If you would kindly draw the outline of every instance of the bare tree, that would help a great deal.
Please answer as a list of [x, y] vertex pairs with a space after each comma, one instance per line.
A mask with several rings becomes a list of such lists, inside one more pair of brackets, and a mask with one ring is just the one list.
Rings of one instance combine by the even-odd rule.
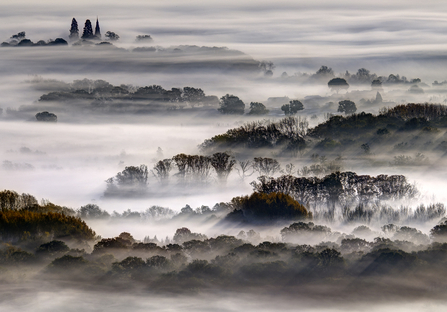
[[[238, 161], [239, 168], [236, 168], [237, 172], [238, 170], [238, 175], [240, 176], [242, 180], [245, 180], [246, 177], [251, 176], [254, 172], [253, 168], [253, 164], [250, 160], [247, 160], [243, 161]], [[248, 173], [251, 169], [251, 173], [249, 175]]]
[[270, 158], [255, 157], [254, 159], [253, 168], [255, 171], [259, 172], [260, 175], [272, 176], [277, 172], [279, 172], [281, 168], [279, 163], [277, 160]]

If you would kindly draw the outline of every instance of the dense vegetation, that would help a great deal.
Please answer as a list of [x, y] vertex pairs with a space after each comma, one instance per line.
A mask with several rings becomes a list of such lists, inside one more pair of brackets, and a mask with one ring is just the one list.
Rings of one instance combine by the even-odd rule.
[[[378, 233], [364, 225], [358, 226], [349, 234], [334, 231], [328, 226], [305, 221], [312, 216], [304, 207], [287, 195], [274, 192], [267, 194], [255, 193], [250, 196], [234, 198], [223, 210], [234, 209], [227, 217], [226, 222], [241, 213], [249, 220], [283, 220], [285, 226], [279, 230], [280, 238], [263, 237], [253, 230], [241, 231], [237, 236], [220, 235], [209, 238], [185, 227], [177, 229], [172, 239], [161, 242], [155, 238], [138, 241], [129, 233], [125, 232], [116, 237], [99, 239], [81, 220], [61, 213], [70, 211], [55, 205], [39, 205], [33, 196], [4, 190], [0, 195], [1, 209], [0, 216], [1, 226], [0, 267], [2, 280], [7, 280], [14, 269], [40, 271], [36, 278], [51, 277], [55, 283], [81, 282], [94, 283], [108, 287], [146, 287], [157, 292], [189, 292], [201, 289], [252, 289], [260, 286], [286, 286], [291, 290], [321, 283], [328, 285], [350, 285], [356, 287], [366, 282], [371, 286], [367, 290], [380, 292], [381, 281], [391, 277], [397, 281], [416, 278], [424, 285], [433, 282], [432, 274], [442, 272], [447, 262], [447, 223], [444, 219], [431, 229], [429, 236], [413, 227], [385, 224]], [[97, 205], [80, 208], [79, 213], [86, 217], [104, 217]], [[74, 237], [76, 241], [93, 242], [93, 248], [74, 249]], [[195, 213], [189, 206], [181, 210], [184, 215]], [[202, 208], [202, 214], [207, 214], [210, 209]], [[35, 244], [25, 244], [25, 240], [32, 240]], [[40, 235], [49, 229], [49, 235]], [[292, 219], [303, 219], [300, 221], [285, 221]], [[441, 279], [436, 279], [436, 283], [444, 283]], [[47, 212], [52, 209], [61, 212]], [[19, 235], [20, 239], [10, 239]]]

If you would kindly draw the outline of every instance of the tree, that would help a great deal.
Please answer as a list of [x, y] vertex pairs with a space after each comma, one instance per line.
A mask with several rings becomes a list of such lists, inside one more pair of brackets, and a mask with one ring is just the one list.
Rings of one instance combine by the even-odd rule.
[[85, 23], [85, 24], [82, 37], [80, 38], [85, 39], [92, 39], [96, 36], [94, 36], [91, 22], [88, 18]]
[[201, 102], [204, 100], [205, 96], [205, 94], [203, 90], [199, 88], [188, 87], [184, 87], [183, 89], [182, 100], [186, 102], [192, 103], [196, 103]]
[[381, 80], [377, 79], [376, 79], [372, 81], [371, 86], [372, 90], [382, 90], [382, 84]]
[[110, 178], [106, 181], [108, 185], [106, 190], [105, 195], [139, 195], [143, 194], [147, 192], [147, 188], [148, 170], [146, 165], [142, 165], [138, 166], [127, 166], [123, 171], [119, 173], [114, 177]]
[[252, 163], [250, 160], [242, 160], [244, 161], [239, 161], [237, 162], [240, 168], [241, 169], [237, 168], [236, 169], [238, 172], [238, 174], [242, 180], [245, 180], [246, 177], [250, 176], [255, 172], [252, 170], [250, 174], [247, 174], [251, 168], [253, 170]]
[[250, 112], [247, 114], [252, 115], [264, 115], [269, 113], [269, 112], [268, 108], [267, 110], [264, 104], [257, 102], [251, 102], [250, 105]]
[[19, 32], [18, 34], [13, 35], [9, 38], [14, 39], [16, 39], [14, 40], [20, 41], [26, 38], [26, 35], [24, 31], [23, 32]]
[[152, 39], [150, 35], [137, 35], [136, 37], [136, 41], [152, 41]]
[[339, 102], [339, 106], [337, 111], [343, 113], [343, 111], [346, 115], [355, 113], [357, 109], [357, 108], [354, 102], [349, 100], [344, 100]]
[[253, 166], [254, 170], [259, 172], [260, 175], [264, 175], [271, 176], [280, 171], [281, 170], [279, 162], [275, 159], [269, 158], [255, 157], [254, 160]]
[[220, 108], [217, 110], [223, 114], [240, 114], [240, 115], [244, 114], [245, 106], [244, 102], [241, 100], [236, 96], [227, 94], [220, 99]]
[[231, 156], [227, 153], [216, 153], [211, 156], [211, 165], [215, 170], [217, 174], [219, 180], [222, 181], [226, 180], [228, 176], [232, 170], [236, 162], [235, 160], [231, 159], [230, 160]]
[[45, 111], [43, 112], [37, 113], [35, 116], [37, 120], [37, 121], [52, 122], [57, 122], [57, 117], [55, 114]]
[[94, 204], [88, 204], [79, 208], [78, 215], [83, 219], [101, 219], [110, 217], [109, 213], [105, 210], [101, 210], [100, 207]]
[[286, 116], [295, 115], [299, 110], [303, 110], [304, 109], [304, 105], [298, 100], [293, 100], [288, 103], [290, 104], [286, 104], [281, 107], [281, 110], [284, 111], [284, 112]]
[[332, 78], [328, 83], [328, 87], [332, 90], [337, 92], [337, 93], [341, 90], [350, 88], [349, 87], [349, 85], [345, 79], [341, 78]]
[[72, 19], [72, 23], [71, 25], [69, 39], [73, 41], [78, 40], [79, 38], [79, 33], [78, 24], [75, 18]]
[[249, 196], [233, 198], [232, 202], [237, 203], [237, 207], [231, 214], [240, 216], [242, 211], [242, 216], [248, 221], [264, 220], [268, 221], [282, 219], [295, 220], [313, 216], [305, 207], [288, 195], [281, 193], [273, 193], [267, 194], [254, 192], [253, 194]]
[[164, 184], [168, 181], [170, 172], [172, 169], [172, 159], [165, 159], [157, 162], [154, 166], [152, 172], [155, 177], [163, 184]]
[[431, 235], [434, 239], [439, 240], [445, 241], [447, 238], [447, 221], [444, 221], [442, 222], [431, 229], [430, 232]]
[[114, 32], [108, 31], [107, 31], [105, 35], [105, 38], [106, 36], [109, 40], [113, 41], [117, 41], [120, 37], [119, 35]]

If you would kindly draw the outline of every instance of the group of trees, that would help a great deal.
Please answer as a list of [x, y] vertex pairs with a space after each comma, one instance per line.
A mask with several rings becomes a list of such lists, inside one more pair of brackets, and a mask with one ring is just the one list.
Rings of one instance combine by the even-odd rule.
[[[193, 87], [175, 88], [171, 88], [171, 90], [166, 90], [160, 86], [156, 85], [134, 88], [135, 87], [125, 85], [115, 86], [103, 80], [94, 80], [84, 79], [82, 80], [77, 80], [66, 86], [67, 90], [47, 93], [41, 96], [39, 101], [61, 101], [88, 100], [96, 102], [103, 102], [102, 105], [113, 105], [110, 100], [121, 101], [146, 101], [150, 103], [187, 103], [193, 107], [197, 105], [210, 104], [216, 104], [219, 100], [214, 96], [207, 96], [202, 89]], [[115, 105], [122, 105], [121, 102]], [[104, 103], [105, 99], [109, 100]]]
[[290, 175], [286, 175], [276, 178], [264, 176], [259, 177], [257, 182], [251, 182], [254, 191], [268, 194], [280, 192], [291, 196], [307, 207], [315, 209], [325, 203], [328, 209], [323, 212], [328, 214], [328, 219], [333, 219], [335, 215], [335, 209], [336, 205], [345, 206], [351, 206], [360, 203], [366, 205], [377, 200], [389, 200], [408, 199], [413, 198], [419, 194], [416, 187], [408, 182], [404, 176], [398, 175], [389, 176], [385, 175], [381, 175], [374, 177], [363, 175], [360, 176], [352, 172], [336, 172], [322, 178], [314, 177], [295, 177]]
[[[123, 232], [118, 237], [101, 239], [94, 245], [93, 252], [88, 253], [84, 250], [72, 249], [61, 240], [48, 241], [29, 251], [12, 246], [0, 250], [0, 265], [8, 267], [24, 268], [29, 265], [39, 265], [47, 268], [40, 274], [52, 276], [52, 283], [74, 281], [95, 282], [110, 286], [122, 286], [128, 282], [162, 292], [183, 291], [190, 289], [218, 289], [231, 287], [240, 291], [248, 287], [285, 286], [289, 288], [322, 285], [340, 288], [340, 285], [363, 289], [357, 281], [368, 282], [367, 292], [378, 291], [383, 287], [382, 278], [391, 278], [395, 281], [418, 277], [418, 283], [432, 285], [434, 276], [442, 277], [445, 270], [447, 244], [429, 242], [419, 230], [408, 227], [401, 227], [390, 224], [382, 227], [382, 236], [367, 240], [351, 234], [340, 238], [337, 242], [331, 241], [321, 242], [317, 239], [331, 238], [333, 233], [329, 227], [301, 221], [285, 227], [280, 231], [282, 242], [264, 241], [253, 243], [238, 237], [223, 235], [210, 238], [186, 228], [177, 228], [173, 243], [160, 246], [155, 243], [143, 243], [138, 241], [129, 233]], [[352, 233], [359, 233], [372, 230], [365, 226], [358, 226]], [[437, 234], [439, 226], [431, 231], [433, 235], [445, 238], [446, 234]], [[302, 242], [304, 238], [316, 242], [311, 245]], [[418, 246], [418, 239], [423, 243]], [[410, 239], [416, 239], [414, 244]]]
[[40, 40], [39, 41], [35, 43], [31, 41], [32, 40], [26, 38], [26, 34], [24, 31], [11, 36], [9, 42], [4, 42], [0, 45], [3, 47], [20, 47], [41, 46], [59, 46], [68, 45], [67, 41], [65, 39], [61, 38], [56, 38], [55, 40], [49, 39], [48, 41]]
[[[236, 162], [230, 154], [223, 152], [217, 152], [210, 156], [178, 154], [169, 159], [160, 160], [154, 166], [151, 172], [163, 186], [168, 183], [171, 171], [175, 166], [177, 169], [176, 177], [177, 176], [180, 184], [184, 185], [190, 182], [205, 184], [209, 183], [213, 172], [216, 174], [216, 177], [219, 182], [225, 182], [231, 172], [234, 168]], [[117, 195], [120, 196], [140, 196], [146, 194], [148, 190], [148, 176], [149, 172], [146, 165], [140, 165], [139, 167], [135, 166], [128, 166], [121, 172], [107, 180], [107, 188], [104, 195], [111, 196]]]
[[305, 207], [288, 195], [283, 193], [262, 193], [254, 192], [251, 196], [237, 197], [232, 199], [231, 204], [235, 209], [226, 216], [225, 220], [233, 222], [240, 222], [244, 223], [255, 222], [274, 222], [280, 220], [292, 220], [312, 218], [312, 214]]
[[1, 207], [0, 214], [0, 239], [5, 242], [25, 242], [28, 240], [39, 241], [43, 239], [62, 239], [80, 241], [87, 241], [95, 239], [96, 235], [86, 224], [85, 222], [71, 215], [72, 211], [64, 207], [60, 207], [47, 202], [42, 205], [38, 204], [36, 199], [32, 195], [26, 194], [20, 195], [12, 191], [2, 191], [0, 194], [0, 203]]
[[[217, 110], [223, 114], [234, 114], [243, 115], [245, 111], [245, 103], [236, 96], [227, 94], [220, 99], [220, 108]], [[287, 117], [288, 116], [294, 115], [299, 111], [304, 109], [304, 105], [298, 100], [291, 100], [288, 104], [284, 104], [281, 109]], [[263, 103], [255, 102], [250, 102], [250, 110], [248, 115], [265, 115], [269, 113], [269, 111]]]
[[240, 147], [251, 148], [274, 148], [279, 146], [283, 148], [285, 152], [290, 152], [295, 153], [305, 147], [304, 135], [306, 134], [308, 127], [308, 123], [305, 118], [297, 117], [287, 117], [277, 122], [273, 122], [268, 120], [247, 123], [238, 128], [228, 130], [225, 134], [215, 136], [205, 141], [200, 147], [204, 150], [217, 150]]

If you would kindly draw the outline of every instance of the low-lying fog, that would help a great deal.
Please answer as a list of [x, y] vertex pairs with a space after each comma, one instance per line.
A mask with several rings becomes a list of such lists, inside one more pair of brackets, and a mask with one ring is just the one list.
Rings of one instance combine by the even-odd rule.
[[[446, 83], [447, 15], [444, 1], [371, 1], [367, 3], [356, 1], [225, 1], [134, 1], [118, 2], [81, 0], [69, 5], [50, 0], [38, 1], [20, 0], [0, 5], [0, 43], [23, 30], [31, 41], [68, 38], [71, 19], [76, 17], [81, 35], [85, 19], [95, 22], [98, 15], [103, 37], [107, 30], [116, 32], [120, 37], [113, 47], [89, 46], [0, 47], [0, 188], [24, 193], [75, 209], [94, 203], [107, 212], [142, 211], [155, 205], [169, 208], [178, 213], [187, 204], [194, 208], [230, 201], [233, 197], [251, 194], [257, 173], [241, 179], [240, 172], [233, 170], [226, 182], [219, 184], [214, 176], [206, 187], [159, 183], [151, 171], [157, 161], [182, 153], [194, 155], [204, 153], [199, 147], [205, 140], [248, 122], [266, 118], [274, 121], [285, 116], [279, 107], [291, 100], [301, 100], [306, 108], [297, 115], [307, 118], [312, 128], [336, 113], [338, 100], [355, 100], [359, 112], [378, 114], [382, 107], [410, 103], [447, 103]], [[373, 303], [341, 301], [333, 298], [325, 299], [322, 293], [310, 299], [284, 300], [280, 297], [226, 294], [206, 294], [193, 297], [175, 297], [108, 294], [98, 291], [45, 290], [35, 292], [36, 285], [20, 286], [16, 289], [0, 289], [0, 310], [67, 311], [89, 310], [126, 311], [156, 310], [161, 311], [268, 311], [277, 310], [332, 311], [358, 310], [367, 311], [441, 311], [446, 302], [426, 299], [411, 302], [380, 298]], [[244, 101], [247, 114], [250, 102], [263, 102], [271, 112], [267, 116], [222, 115], [217, 112], [218, 105], [207, 107], [205, 112], [190, 113], [187, 109], [169, 113], [98, 114], [71, 103], [38, 101], [41, 96], [57, 89], [59, 81], [68, 84], [84, 78], [105, 80], [115, 86], [128, 85], [139, 87], [159, 85], [166, 89], [189, 87], [201, 88], [209, 96], [235, 95]], [[343, 170], [374, 176], [381, 174], [405, 175], [420, 190], [420, 196], [410, 201], [391, 203], [397, 210], [402, 205], [415, 209], [419, 204], [447, 203], [445, 155], [428, 150], [424, 154], [430, 160], [425, 166], [392, 166], [393, 156], [388, 147], [374, 147], [370, 162], [365, 161], [356, 151], [344, 150]], [[86, 220], [101, 237], [114, 237], [125, 230], [141, 241], [145, 236], [172, 237], [176, 229], [185, 226], [195, 232], [213, 236], [221, 234], [237, 235], [240, 229], [216, 227], [214, 222], [186, 222], [182, 219], [177, 222], [164, 222]], [[328, 88], [326, 78], [312, 78], [322, 65], [328, 66], [336, 77], [365, 68], [378, 76], [398, 75], [407, 81], [402, 84], [384, 84], [380, 91], [383, 101], [375, 102], [377, 90], [371, 91], [371, 83], [351, 84], [347, 91], [334, 92]], [[148, 165], [149, 173], [149, 196], [136, 198], [104, 197], [108, 179], [130, 166]], [[259, 150], [255, 156], [278, 158], [283, 169], [291, 162], [299, 169], [311, 163], [310, 154], [282, 157], [278, 151]], [[34, 115], [45, 107], [54, 108], [58, 116], [58, 123], [36, 122]], [[257, 228], [261, 235], [279, 241], [279, 231], [285, 225]], [[335, 222], [329, 225], [335, 231], [350, 233], [357, 224], [343, 224]], [[439, 220], [412, 224], [426, 235]], [[261, 61], [273, 62], [272, 75], [260, 67]], [[154, 39], [149, 42], [135, 42], [136, 35], [147, 35]], [[221, 50], [191, 48], [186, 46], [227, 47]], [[417, 92], [410, 92], [412, 79], [417, 78]], [[35, 82], [40, 79], [55, 80], [44, 85]], [[446, 134], [440, 131], [435, 139], [441, 142]], [[372, 231], [380, 231], [380, 224], [371, 225]]]

